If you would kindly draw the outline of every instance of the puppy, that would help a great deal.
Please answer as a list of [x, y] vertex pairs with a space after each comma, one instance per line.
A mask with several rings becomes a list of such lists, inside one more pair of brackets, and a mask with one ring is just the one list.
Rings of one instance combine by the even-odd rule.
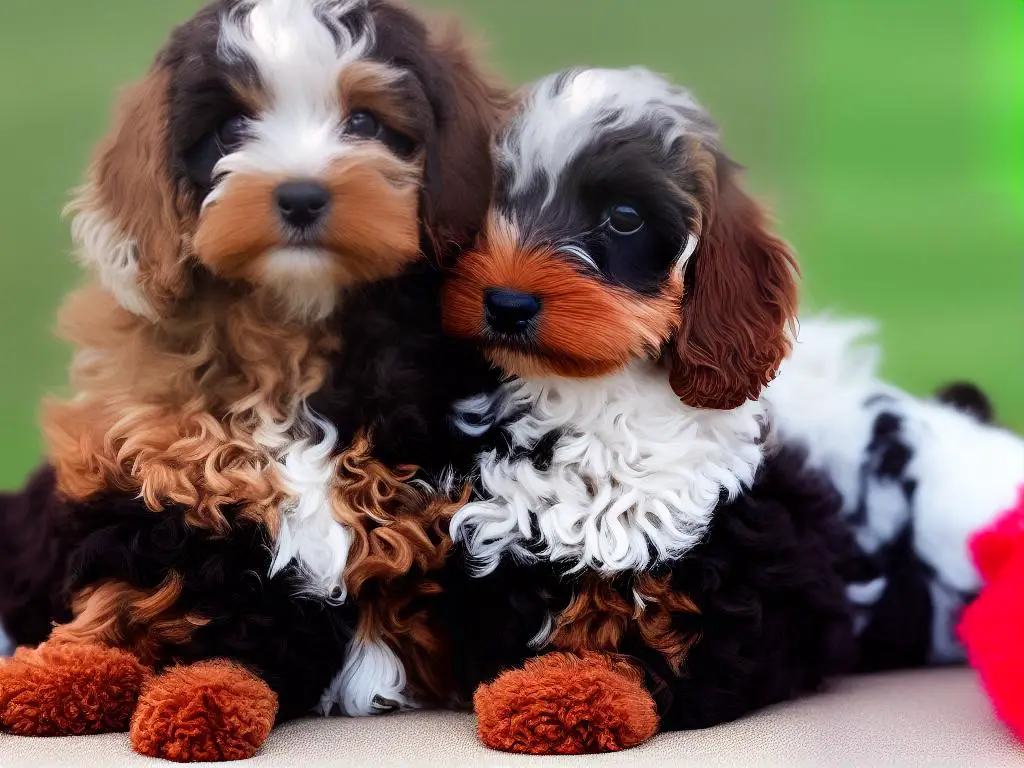
[[870, 340], [873, 329], [869, 322], [810, 317], [801, 322], [798, 343], [766, 393], [776, 440], [806, 449], [811, 466], [827, 475], [843, 496], [844, 517], [857, 539], [863, 562], [862, 584], [851, 587], [849, 598], [856, 605], [860, 669], [872, 670], [965, 662], [965, 654], [956, 630], [963, 609], [981, 589], [982, 582], [969, 554], [970, 535], [995, 522], [1003, 512], [1011, 508], [1024, 481], [1024, 439], [992, 423], [993, 408], [979, 388], [963, 384], [944, 388], [936, 399], [922, 400], [882, 380], [878, 372], [880, 351]]
[[482, 441], [473, 498], [452, 520], [453, 536], [460, 546], [448, 587], [459, 679], [466, 693], [483, 681], [474, 698], [482, 741], [495, 749], [543, 754], [609, 751], [636, 745], [662, 729], [706, 727], [820, 686], [828, 676], [851, 665], [854, 629], [843, 576], [857, 549], [842, 521], [840, 498], [825, 479], [805, 469], [802, 454], [766, 448], [767, 412], [760, 396], [789, 353], [797, 293], [795, 257], [771, 231], [761, 207], [740, 188], [737, 166], [725, 156], [716, 127], [690, 93], [641, 68], [622, 70], [572, 69], [535, 84], [496, 143], [496, 196], [479, 249], [462, 256], [444, 294], [445, 327], [460, 337], [475, 340], [510, 379], [495, 392], [467, 400], [461, 407], [461, 428]]
[[[0, 724], [23, 733], [77, 733], [126, 728], [133, 711], [132, 740], [137, 751], [178, 760], [241, 758], [256, 750], [274, 721], [319, 709], [365, 714], [444, 695], [423, 661], [407, 672], [392, 645], [404, 631], [420, 654], [432, 647], [428, 629], [416, 628], [415, 593], [397, 595], [368, 587], [444, 559], [431, 538], [445, 512], [424, 505], [410, 480], [428, 445], [449, 455], [445, 399], [478, 391], [481, 366], [440, 336], [439, 279], [426, 265], [444, 261], [475, 236], [488, 204], [492, 176], [488, 145], [504, 96], [482, 76], [457, 33], [435, 34], [410, 12], [384, 0], [215, 0], [174, 32], [143, 81], [128, 91], [73, 208], [72, 231], [92, 279], [65, 302], [60, 328], [75, 350], [71, 368], [72, 398], [47, 402], [43, 417], [50, 467], [31, 488], [35, 504], [6, 500], [1, 523], [33, 546], [49, 536], [32, 511], [49, 503], [46, 519], [62, 532], [61, 552], [36, 564], [49, 578], [8, 578], [28, 587], [3, 596], [3, 613], [46, 614], [50, 582], [59, 583], [66, 614], [43, 648], [21, 651], [0, 669]], [[109, 704], [68, 713], [60, 709], [69, 684]], [[194, 704], [205, 712], [200, 729], [177, 727]], [[359, 611], [347, 597], [350, 583], [361, 591]]]

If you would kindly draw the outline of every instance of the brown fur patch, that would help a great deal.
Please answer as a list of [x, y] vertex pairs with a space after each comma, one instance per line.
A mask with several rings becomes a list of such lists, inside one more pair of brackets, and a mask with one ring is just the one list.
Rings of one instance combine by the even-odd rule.
[[546, 755], [567, 754], [587, 754], [617, 751], [638, 745], [657, 734], [659, 722], [655, 702], [644, 686], [641, 672], [626, 661], [603, 654], [586, 654], [550, 653], [527, 662], [522, 669], [506, 672], [491, 684], [481, 686], [473, 698], [478, 721], [478, 734], [487, 747], [509, 752]]
[[121, 235], [134, 241], [139, 270], [139, 285], [151, 304], [161, 313], [168, 311], [173, 303], [189, 294], [193, 286], [187, 263], [190, 257], [189, 237], [195, 226], [191, 195], [176, 188], [167, 170], [169, 121], [167, 105], [170, 77], [167, 71], [156, 68], [137, 84], [126, 90], [120, 98], [112, 129], [98, 146], [86, 183], [68, 209], [70, 213], [95, 212], [109, 220]]
[[252, 757], [267, 739], [274, 725], [278, 703], [276, 694], [263, 681], [241, 666], [225, 661], [209, 661], [186, 666], [174, 667], [148, 682], [144, 688], [131, 722], [130, 736], [133, 749], [140, 754], [180, 762], [214, 762], [240, 760]]
[[149, 591], [133, 587], [123, 582], [108, 581], [83, 589], [72, 600], [73, 621], [55, 627], [51, 635], [52, 642], [114, 646], [130, 650], [141, 662], [152, 665], [165, 657], [165, 649], [187, 642], [194, 631], [208, 623], [208, 619], [194, 614], [181, 614], [176, 605], [181, 589], [180, 577], [172, 571], [158, 589]]
[[422, 169], [419, 161], [402, 161], [382, 147], [366, 147], [333, 163], [326, 174], [324, 181], [336, 203], [331, 209], [323, 237], [325, 245], [340, 256], [338, 266], [343, 284], [387, 278], [398, 274], [404, 266], [420, 257], [419, 222], [419, 187]]
[[253, 263], [272, 249], [284, 246], [274, 194], [278, 186], [288, 179], [266, 175], [236, 174], [229, 177], [218, 199], [205, 208], [200, 219], [194, 242], [197, 257], [213, 272], [227, 279], [243, 279], [253, 274]]
[[673, 347], [671, 383], [682, 401], [693, 407], [731, 409], [757, 397], [776, 374], [791, 345], [791, 333], [797, 310], [797, 263], [787, 244], [769, 230], [764, 211], [738, 186], [735, 167], [727, 158], [699, 149], [689, 153], [690, 168], [683, 172], [697, 174], [705, 191], [702, 203], [704, 222], [700, 243], [689, 267], [683, 324]]
[[443, 259], [455, 256], [475, 238], [484, 222], [492, 194], [493, 172], [490, 148], [491, 138], [510, 110], [513, 102], [508, 92], [480, 69], [481, 56], [475, 53], [456, 20], [438, 18], [432, 26], [430, 38], [430, 57], [450, 83], [450, 91], [445, 92], [436, 149], [428, 158], [425, 174], [422, 212], [426, 233], [433, 245], [433, 252]]
[[93, 645], [64, 644], [52, 641], [36, 648], [19, 648], [11, 659], [0, 659], [0, 726], [22, 736], [61, 736], [121, 732], [127, 730], [140, 693], [151, 672], [129, 653], [123, 650]]
[[656, 578], [648, 574], [638, 575], [633, 584], [633, 593], [628, 600], [606, 579], [597, 574], [587, 574], [579, 581], [579, 588], [569, 605], [558, 617], [549, 644], [554, 647], [579, 653], [590, 651], [618, 652], [626, 635], [636, 633], [647, 646], [660, 653], [675, 673], [679, 672], [697, 636], [693, 633], [680, 630], [674, 626], [673, 614], [697, 614], [697, 606], [685, 595], [673, 590], [669, 577]]
[[423, 117], [409, 114], [409, 105], [397, 85], [409, 75], [403, 71], [379, 62], [369, 61], [357, 61], [345, 67], [339, 75], [339, 88], [342, 104], [347, 114], [360, 110], [368, 110], [381, 117], [386, 125], [418, 141], [422, 141], [424, 137], [420, 135]]
[[449, 689], [445, 668], [446, 640], [436, 615], [429, 609], [430, 601], [441, 589], [435, 575], [443, 566], [452, 545], [447, 526], [454, 512], [468, 500], [468, 487], [458, 499], [432, 497], [409, 483], [415, 472], [415, 467], [388, 468], [372, 457], [370, 441], [361, 436], [342, 454], [339, 464], [339, 482], [334, 494], [336, 517], [350, 528], [354, 535], [344, 579], [352, 597], [361, 607], [359, 634], [364, 640], [383, 639], [402, 659], [408, 673], [410, 691], [428, 703], [444, 703]]
[[461, 257], [454, 276], [447, 284], [443, 300], [445, 328], [450, 334], [475, 339], [485, 332], [484, 295], [488, 288], [503, 288], [533, 294], [543, 305], [537, 320], [537, 349], [535, 353], [493, 346], [487, 355], [507, 372], [526, 377], [547, 374], [577, 377], [602, 375], [623, 367], [636, 357], [655, 354], [674, 333], [680, 321], [680, 286], [674, 282], [657, 295], [646, 299], [628, 290], [603, 283], [581, 273], [563, 258], [546, 250], [523, 248], [512, 228], [492, 219], [483, 249]]
[[338, 342], [323, 330], [284, 323], [273, 306], [252, 297], [209, 296], [186, 313], [155, 325], [121, 308], [109, 293], [93, 285], [71, 294], [60, 316], [62, 334], [79, 350], [72, 363], [71, 380], [78, 395], [72, 400], [51, 400], [44, 405], [43, 424], [50, 460], [58, 474], [59, 491], [75, 501], [109, 489], [141, 493], [150, 509], [160, 511], [167, 502], [188, 506], [187, 522], [198, 527], [223, 531], [227, 524], [220, 510], [231, 504], [245, 504], [244, 515], [261, 520], [275, 531], [281, 490], [266, 447], [257, 443], [256, 430], [265, 423], [285, 424], [294, 418], [303, 400], [319, 388], [327, 370], [326, 359]]

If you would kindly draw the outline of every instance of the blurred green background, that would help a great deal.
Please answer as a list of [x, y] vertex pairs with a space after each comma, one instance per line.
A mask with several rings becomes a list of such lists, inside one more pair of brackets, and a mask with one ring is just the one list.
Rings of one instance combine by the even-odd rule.
[[[459, 11], [487, 44], [494, 67], [515, 84], [571, 64], [647, 64], [691, 87], [722, 124], [730, 154], [749, 167], [752, 184], [774, 208], [782, 230], [799, 250], [805, 270], [805, 307], [876, 317], [882, 324], [887, 374], [920, 394], [954, 377], [971, 377], [992, 393], [1003, 420], [1024, 429], [1024, 4], [1019, 0], [447, 0], [421, 0], [425, 5]], [[188, 17], [199, 0], [0, 0], [0, 168], [6, 177], [0, 195], [0, 487], [16, 486], [41, 455], [36, 415], [40, 396], [63, 387], [67, 352], [51, 335], [54, 314], [62, 294], [79, 279], [59, 212], [102, 132], [116, 88], [143, 71], [172, 24]]]

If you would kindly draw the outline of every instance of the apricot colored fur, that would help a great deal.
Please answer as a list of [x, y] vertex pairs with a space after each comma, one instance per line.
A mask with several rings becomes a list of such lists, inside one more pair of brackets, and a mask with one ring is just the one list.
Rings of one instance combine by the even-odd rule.
[[504, 673], [495, 682], [480, 687], [474, 697], [480, 739], [489, 747], [505, 751], [532, 754], [587, 754], [620, 750], [636, 746], [656, 734], [659, 722], [654, 701], [644, 686], [642, 676], [634, 666], [613, 656], [598, 654], [577, 655], [566, 653], [551, 653], [527, 662], [523, 668]]
[[72, 361], [71, 378], [76, 398], [50, 401], [44, 407], [43, 426], [61, 492], [72, 501], [85, 499], [99, 492], [116, 490], [140, 493], [150, 508], [158, 512], [168, 502], [190, 507], [189, 523], [220, 533], [226, 525], [221, 509], [230, 504], [245, 504], [245, 514], [276, 529], [278, 504], [282, 496], [267, 447], [257, 441], [257, 432], [276, 432], [295, 419], [301, 402], [320, 387], [327, 367], [326, 356], [338, 343], [323, 330], [282, 323], [272, 304], [255, 297], [212, 296], [179, 317], [154, 324], [121, 308], [110, 294], [93, 285], [71, 294], [63, 309], [60, 324], [63, 336], [79, 350]]
[[335, 509], [339, 519], [350, 527], [354, 534], [345, 579], [351, 594], [363, 608], [358, 631], [365, 640], [381, 639], [402, 657], [408, 674], [410, 690], [426, 701], [441, 703], [447, 699], [447, 684], [437, 660], [443, 656], [444, 642], [441, 629], [429, 609], [429, 599], [441, 592], [435, 574], [443, 568], [451, 543], [447, 524], [457, 508], [468, 500], [468, 487], [458, 499], [430, 495], [409, 482], [415, 474], [415, 467], [388, 468], [372, 456], [370, 440], [360, 435], [339, 459], [339, 483], [335, 493]]
[[122, 732], [127, 730], [140, 693], [152, 672], [127, 651], [95, 645], [64, 644], [52, 641], [37, 648], [19, 648], [11, 659], [0, 660], [0, 726], [22, 736], [59, 736]]
[[264, 743], [273, 727], [278, 704], [276, 695], [263, 681], [241, 666], [225, 661], [212, 661], [172, 668], [146, 683], [131, 722], [131, 743], [137, 753], [178, 762], [203, 762], [241, 760], [252, 757]]

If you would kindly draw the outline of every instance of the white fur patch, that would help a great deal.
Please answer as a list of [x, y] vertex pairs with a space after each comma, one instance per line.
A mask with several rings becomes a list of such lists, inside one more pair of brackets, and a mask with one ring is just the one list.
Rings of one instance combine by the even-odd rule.
[[365, 642], [354, 638], [347, 649], [345, 664], [321, 698], [320, 711], [326, 715], [338, 708], [343, 715], [354, 716], [364, 716], [383, 713], [398, 709], [415, 708], [417, 704], [405, 695], [406, 675], [403, 665], [390, 647], [381, 641]]
[[289, 496], [283, 503], [280, 529], [276, 540], [271, 575], [278, 573], [293, 562], [304, 572], [309, 592], [332, 601], [343, 601], [346, 596], [344, 574], [352, 538], [351, 529], [337, 521], [333, 513], [331, 495], [336, 479], [336, 462], [334, 453], [338, 433], [331, 424], [303, 406], [297, 425], [286, 425], [286, 432], [274, 434], [271, 429], [265, 428], [257, 432], [256, 438], [273, 449], [281, 444], [281, 434], [291, 435], [278, 463], [277, 467]]
[[[465, 542], [478, 574], [491, 572], [505, 554], [523, 562], [539, 557], [605, 573], [643, 569], [678, 557], [700, 542], [723, 493], [732, 499], [751, 483], [761, 460], [761, 405], [752, 401], [732, 411], [695, 410], [682, 404], [671, 388], [664, 371], [649, 363], [638, 363], [622, 372], [598, 379], [515, 381], [504, 386], [497, 416], [514, 448], [529, 450], [555, 429], [563, 432], [554, 445], [550, 466], [539, 468], [525, 457], [503, 458], [494, 451], [481, 457], [479, 469], [483, 498], [464, 506], [452, 520], [453, 537]], [[475, 430], [486, 405], [478, 398], [463, 404], [461, 420]]]
[[333, 257], [328, 253], [310, 248], [289, 248], [278, 250], [267, 259], [263, 271], [263, 279], [266, 285], [274, 290], [283, 312], [291, 319], [308, 322], [315, 322], [326, 319], [334, 309], [337, 299], [337, 289], [331, 274]]
[[80, 263], [95, 273], [103, 287], [110, 291], [121, 306], [134, 314], [153, 320], [157, 320], [157, 314], [139, 285], [139, 268], [136, 242], [122, 234], [117, 227], [101, 212], [88, 209], [80, 209], [71, 221], [71, 234]]
[[[374, 33], [366, 0], [244, 0], [222, 19], [218, 53], [226, 61], [242, 60], [256, 68], [271, 105], [248, 122], [247, 139], [237, 152], [227, 155], [217, 164], [215, 175], [222, 179], [236, 172], [279, 175], [300, 178], [316, 178], [333, 161], [351, 149], [353, 142], [345, 140], [341, 127], [345, 117], [338, 82], [342, 69], [365, 56], [373, 45]], [[358, 23], [359, 33], [353, 33], [345, 22]], [[219, 194], [215, 189], [207, 204]]]
[[900, 437], [912, 452], [903, 474], [914, 482], [912, 508], [896, 489], [870, 485], [863, 506], [867, 524], [857, 530], [859, 541], [870, 552], [889, 541], [913, 516], [914, 548], [919, 558], [934, 569], [943, 584], [969, 594], [980, 587], [980, 579], [969, 557], [968, 540], [971, 533], [990, 523], [1015, 503], [1019, 486], [1024, 483], [1024, 439], [1001, 428], [985, 425], [947, 405], [918, 399], [878, 379], [879, 349], [865, 342], [874, 328], [870, 323], [819, 318], [803, 320], [794, 350], [765, 394], [776, 438], [808, 448], [810, 464], [826, 473], [842, 493], [848, 515], [861, 506], [861, 474], [879, 411], [893, 412], [900, 419]]
[[718, 133], [692, 94], [645, 68], [635, 67], [625, 69], [575, 69], [543, 78], [530, 88], [519, 111], [498, 143], [497, 158], [500, 164], [512, 170], [512, 194], [520, 194], [539, 177], [548, 179], [548, 193], [544, 206], [553, 202], [555, 191], [554, 181], [560, 173], [598, 133], [643, 123], [663, 124], [666, 129], [665, 140], [668, 144], [691, 132], [716, 142]]

